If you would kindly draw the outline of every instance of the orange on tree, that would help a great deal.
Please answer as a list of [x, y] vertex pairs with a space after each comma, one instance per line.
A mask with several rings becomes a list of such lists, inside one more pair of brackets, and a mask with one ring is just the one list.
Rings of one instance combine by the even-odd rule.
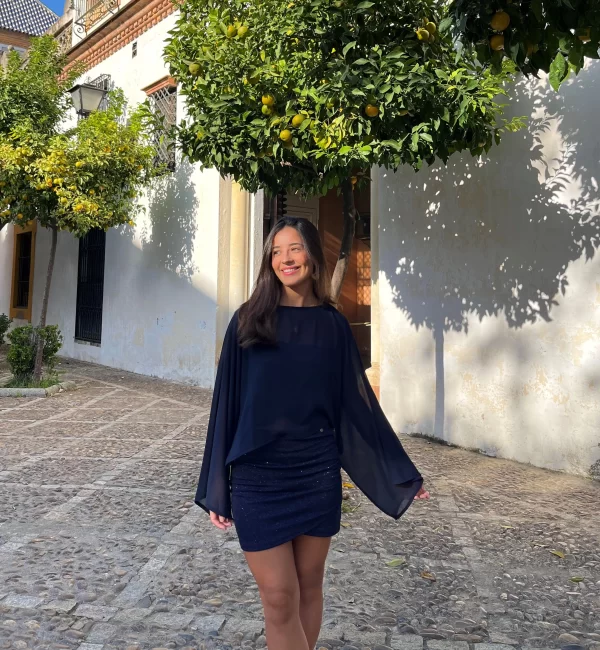
[[188, 69], [189, 73], [193, 76], [199, 76], [200, 72], [201, 72], [201, 68], [200, 64], [196, 63], [191, 63], [188, 67]]
[[285, 129], [281, 131], [279, 135], [280, 139], [284, 142], [290, 142], [292, 139], [292, 134], [290, 130], [289, 129]]
[[227, 34], [227, 38], [232, 38], [236, 36], [238, 32], [238, 28], [234, 25], [229, 25], [226, 30]]
[[425, 26], [430, 35], [435, 35], [437, 31], [437, 27], [435, 23], [432, 21], [428, 21]]
[[292, 119], [292, 126], [296, 128], [300, 127], [302, 125], [306, 118], [306, 116], [302, 114], [296, 114]]
[[490, 46], [493, 51], [500, 51], [504, 49], [505, 38], [503, 34], [496, 34], [490, 38]]
[[238, 28], [237, 33], [238, 37], [243, 38], [247, 33], [249, 29], [250, 28], [246, 25], [242, 25]]
[[272, 106], [273, 106], [275, 101], [273, 96], [271, 95], [263, 95], [261, 100], [263, 105], [271, 107]]
[[266, 116], [270, 116], [273, 112], [273, 110], [271, 106], [267, 105], [263, 105], [261, 109], [262, 114]]
[[374, 118], [372, 117], [377, 117], [379, 114], [379, 108], [376, 106], [372, 104], [368, 104], [365, 108], [365, 114], [369, 117]]
[[510, 24], [510, 18], [509, 14], [504, 11], [499, 11], [495, 13], [490, 22], [490, 26], [494, 31], [502, 32], [506, 30]]
[[428, 42], [431, 36], [430, 32], [424, 27], [420, 27], [416, 32], [418, 40]]

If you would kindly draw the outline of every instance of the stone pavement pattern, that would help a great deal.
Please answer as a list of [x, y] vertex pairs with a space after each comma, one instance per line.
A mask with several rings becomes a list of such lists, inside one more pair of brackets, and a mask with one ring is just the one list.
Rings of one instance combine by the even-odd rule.
[[[80, 390], [43, 399], [0, 399], [0, 649], [33, 650], [253, 649], [265, 647], [259, 597], [233, 532], [223, 534], [210, 526], [204, 513], [192, 503], [210, 407], [210, 392], [91, 365], [63, 361], [66, 378], [77, 380]], [[432, 494], [431, 502], [417, 502], [398, 523], [381, 514], [356, 490], [348, 487], [341, 533], [335, 538], [327, 565], [325, 615], [320, 646], [328, 649], [417, 650], [499, 650], [564, 647], [600, 650], [600, 484], [410, 438], [402, 441], [425, 475]]]

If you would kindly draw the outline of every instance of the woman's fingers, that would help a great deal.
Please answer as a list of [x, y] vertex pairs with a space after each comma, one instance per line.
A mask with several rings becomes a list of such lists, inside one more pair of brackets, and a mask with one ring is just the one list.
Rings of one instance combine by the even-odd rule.
[[430, 495], [428, 491], [423, 488], [421, 488], [414, 498], [417, 499], [429, 499]]
[[231, 527], [232, 523], [230, 519], [219, 515], [211, 511], [210, 514], [210, 519], [213, 525], [222, 530], [226, 530]]

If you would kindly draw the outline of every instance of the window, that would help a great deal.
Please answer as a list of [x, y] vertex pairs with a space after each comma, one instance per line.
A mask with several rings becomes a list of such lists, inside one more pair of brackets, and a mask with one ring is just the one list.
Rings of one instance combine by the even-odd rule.
[[145, 89], [144, 89], [149, 98], [151, 107], [156, 114], [161, 117], [164, 129], [156, 131], [154, 143], [158, 150], [158, 154], [155, 160], [155, 165], [164, 164], [171, 171], [175, 171], [175, 143], [173, 139], [168, 136], [168, 132], [172, 126], [176, 125], [176, 115], [177, 93], [175, 82], [172, 78], [168, 77]]
[[31, 321], [31, 313], [32, 305], [35, 247], [35, 236], [38, 223], [34, 221], [23, 227], [14, 226], [13, 276], [10, 309], [10, 318]]
[[106, 231], [99, 229], [93, 229], [79, 240], [79, 252], [77, 290], [76, 316], [75, 339], [96, 344], [101, 344], [103, 296], [106, 236]]

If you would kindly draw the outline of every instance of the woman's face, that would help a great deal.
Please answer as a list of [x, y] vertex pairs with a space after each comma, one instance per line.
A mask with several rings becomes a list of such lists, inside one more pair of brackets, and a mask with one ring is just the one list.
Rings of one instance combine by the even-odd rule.
[[312, 277], [314, 266], [309, 257], [302, 239], [298, 231], [294, 228], [287, 226], [277, 233], [273, 241], [272, 260], [272, 267], [277, 277], [284, 286], [297, 290], [304, 285], [312, 282]]

